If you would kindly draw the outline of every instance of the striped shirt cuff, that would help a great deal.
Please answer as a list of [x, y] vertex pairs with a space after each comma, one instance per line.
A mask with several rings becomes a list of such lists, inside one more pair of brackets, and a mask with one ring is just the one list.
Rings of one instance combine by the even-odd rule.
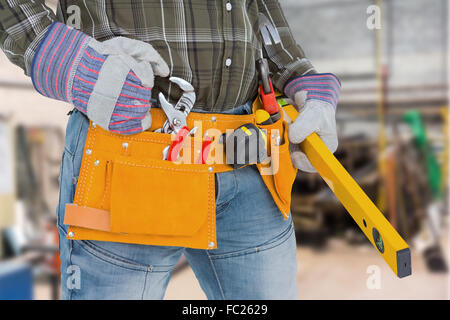
[[69, 90], [76, 65], [84, 51], [89, 41], [90, 37], [85, 34], [80, 32], [61, 23], [55, 22], [49, 28], [44, 38], [38, 47], [31, 66], [31, 76], [35, 89], [43, 95], [55, 99], [70, 102], [70, 94]]
[[286, 96], [295, 101], [295, 94], [300, 91], [307, 91], [307, 96], [306, 101], [311, 100], [318, 100], [330, 103], [336, 108], [338, 101], [341, 88], [341, 84], [338, 78], [334, 74], [328, 73], [322, 74], [314, 74], [301, 76], [293, 79], [286, 84], [283, 90]]

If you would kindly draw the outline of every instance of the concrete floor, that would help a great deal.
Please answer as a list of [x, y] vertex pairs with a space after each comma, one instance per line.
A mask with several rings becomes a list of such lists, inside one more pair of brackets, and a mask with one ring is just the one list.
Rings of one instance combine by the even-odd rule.
[[[299, 246], [297, 250], [298, 263], [298, 273], [297, 278], [299, 290], [299, 299], [305, 300], [324, 299], [342, 299], [346, 300], [371, 299], [449, 299], [448, 274], [434, 274], [427, 271], [421, 254], [416, 251], [412, 252], [413, 275], [399, 280], [373, 248], [366, 245], [360, 246], [351, 246], [342, 240], [332, 239], [324, 250], [318, 251], [309, 247]], [[206, 299], [190, 267], [187, 268], [172, 277], [166, 293], [165, 299]], [[371, 280], [374, 268], [379, 273], [379, 288], [373, 288]]]
[[[397, 278], [373, 248], [366, 245], [358, 246], [352, 246], [341, 240], [331, 239], [324, 250], [319, 251], [302, 245], [297, 248], [298, 266], [297, 278], [299, 291], [299, 299], [304, 300], [329, 299], [357, 300], [366, 299], [397, 299], [440, 300], [449, 298], [449, 278], [447, 273], [430, 273], [426, 268], [422, 254], [413, 249], [412, 253], [413, 275], [402, 279]], [[200, 287], [190, 267], [186, 267], [173, 275], [167, 289], [165, 299], [170, 300], [190, 299], [195, 300], [204, 300], [206, 297]], [[50, 298], [50, 288], [44, 284], [37, 284], [35, 288], [35, 299], [45, 300]], [[374, 268], [379, 275], [379, 286], [371, 287]]]
[[[328, 299], [358, 300], [365, 299], [421, 299], [440, 300], [449, 298], [449, 278], [447, 273], [430, 273], [426, 268], [421, 254], [415, 250], [412, 251], [412, 257], [413, 275], [402, 279], [397, 278], [373, 248], [366, 245], [352, 246], [342, 240], [332, 239], [328, 243], [327, 247], [319, 251], [310, 247], [302, 246], [297, 247], [298, 267], [297, 279], [299, 290], [299, 299], [305, 300]], [[165, 299], [170, 300], [190, 299], [195, 300], [201, 300], [206, 299], [190, 267], [186, 267], [173, 275], [167, 289]], [[50, 299], [50, 288], [46, 285], [40, 284], [35, 286], [35, 299]], [[379, 277], [379, 288], [370, 288], [367, 284], [373, 276], [373, 267], [377, 270]]]

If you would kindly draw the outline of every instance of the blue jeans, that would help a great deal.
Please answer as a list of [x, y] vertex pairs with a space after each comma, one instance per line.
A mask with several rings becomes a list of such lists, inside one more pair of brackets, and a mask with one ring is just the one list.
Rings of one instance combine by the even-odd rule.
[[[66, 139], [60, 178], [60, 196], [58, 210], [58, 227], [59, 233], [63, 299], [163, 299], [173, 268], [183, 253], [186, 257], [207, 297], [211, 299], [295, 299], [297, 295], [296, 272], [297, 268], [295, 235], [292, 220], [284, 220], [255, 167], [249, 166], [242, 169], [216, 174], [216, 206], [217, 250], [203, 250], [178, 247], [141, 245], [110, 242], [71, 240], [66, 239], [68, 226], [63, 224], [65, 204], [73, 202], [86, 137], [89, 125], [87, 118], [75, 110], [70, 117], [66, 133]], [[239, 112], [249, 107], [240, 107]], [[188, 289], [185, 297], [189, 299]]]

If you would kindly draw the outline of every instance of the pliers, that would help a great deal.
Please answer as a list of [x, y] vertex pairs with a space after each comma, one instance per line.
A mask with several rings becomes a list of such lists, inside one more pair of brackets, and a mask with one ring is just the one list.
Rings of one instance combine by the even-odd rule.
[[175, 105], [168, 102], [162, 93], [159, 94], [159, 99], [161, 107], [166, 115], [167, 119], [160, 131], [164, 133], [173, 133], [177, 135], [171, 145], [167, 147], [163, 150], [163, 160], [173, 161], [177, 160], [185, 138], [190, 135], [194, 135], [197, 129], [196, 127], [191, 130], [187, 127], [186, 119], [194, 104], [196, 99], [196, 95], [193, 86], [185, 80], [177, 77], [170, 77], [169, 80], [179, 86], [183, 90], [183, 94]]

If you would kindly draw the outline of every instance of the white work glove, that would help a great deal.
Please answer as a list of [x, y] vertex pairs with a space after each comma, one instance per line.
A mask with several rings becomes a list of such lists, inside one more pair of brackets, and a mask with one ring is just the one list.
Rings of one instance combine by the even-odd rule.
[[50, 26], [33, 59], [31, 76], [36, 89], [45, 96], [71, 103], [91, 120], [106, 130], [121, 134], [132, 134], [141, 132], [148, 129], [151, 124], [151, 117], [149, 111], [151, 107], [151, 91], [154, 84], [155, 74], [164, 77], [169, 75], [169, 69], [166, 63], [155, 49], [149, 44], [138, 40], [120, 37], [100, 42], [85, 34], [56, 21]]
[[338, 142], [336, 127], [335, 112], [340, 91], [340, 83], [336, 76], [332, 74], [315, 74], [300, 77], [293, 80], [286, 85], [285, 90], [286, 95], [292, 99], [299, 114], [295, 121], [289, 125], [289, 136], [291, 157], [294, 167], [306, 172], [316, 172], [316, 170], [312, 165], [304, 153], [300, 149], [299, 144], [312, 133], [317, 133], [328, 148], [333, 153], [337, 150]]

